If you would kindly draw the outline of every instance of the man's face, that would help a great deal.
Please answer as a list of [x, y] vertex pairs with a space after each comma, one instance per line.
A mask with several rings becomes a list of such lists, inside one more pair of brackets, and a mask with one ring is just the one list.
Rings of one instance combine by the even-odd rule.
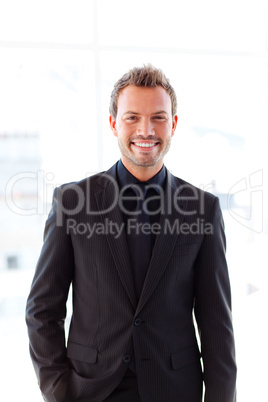
[[170, 97], [163, 87], [159, 86], [154, 88], [138, 87], [133, 85], [129, 85], [121, 91], [118, 100], [118, 108], [116, 120], [110, 115], [110, 123], [113, 133], [117, 137], [123, 163], [131, 172], [151, 167], [157, 172], [161, 167], [163, 163], [163, 158], [170, 148], [171, 139], [174, 134], [177, 122], [177, 115], [172, 120], [171, 101]]

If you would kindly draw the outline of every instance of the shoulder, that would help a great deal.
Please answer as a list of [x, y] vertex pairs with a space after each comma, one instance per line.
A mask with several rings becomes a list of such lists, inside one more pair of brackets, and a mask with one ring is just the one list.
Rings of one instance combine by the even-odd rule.
[[185, 197], [189, 201], [202, 202], [205, 200], [207, 204], [211, 206], [218, 202], [218, 197], [211, 193], [200, 188], [181, 178], [173, 175], [169, 172], [168, 173], [168, 179], [173, 189], [179, 197]]
[[53, 204], [56, 200], [63, 206], [68, 205], [77, 205], [85, 202], [86, 198], [88, 200], [95, 197], [95, 194], [101, 191], [108, 185], [113, 184], [113, 186], [117, 186], [116, 175], [116, 164], [106, 171], [99, 172], [91, 176], [82, 179], [82, 180], [71, 182], [65, 183], [55, 188], [53, 196]]
[[168, 179], [172, 188], [172, 202], [176, 209], [179, 207], [183, 214], [189, 218], [187, 219], [204, 219], [204, 221], [214, 221], [215, 219], [221, 221], [222, 219], [222, 213], [219, 198], [215, 195], [198, 187], [183, 179], [179, 177], [174, 176], [169, 173], [168, 175]]
[[82, 179], [78, 181], [69, 182], [61, 184], [61, 185], [56, 188], [57, 191], [62, 193], [70, 191], [81, 191], [79, 190], [85, 191], [88, 187], [90, 185], [97, 185], [99, 180], [105, 173], [106, 172], [100, 172], [90, 176]]
[[176, 199], [173, 200], [174, 204], [182, 206], [181, 212], [188, 220], [188, 221], [204, 223], [205, 224], [211, 224], [215, 228], [211, 231], [216, 233], [218, 227], [224, 227], [223, 218], [219, 197], [192, 184], [178, 177], [172, 176], [173, 189], [176, 188], [174, 195], [174, 197], [176, 193]]

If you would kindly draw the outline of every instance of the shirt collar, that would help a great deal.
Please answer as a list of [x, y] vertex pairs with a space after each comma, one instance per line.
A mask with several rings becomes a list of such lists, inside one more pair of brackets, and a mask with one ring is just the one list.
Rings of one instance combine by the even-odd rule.
[[140, 181], [128, 171], [126, 167], [125, 167], [120, 159], [117, 164], [117, 175], [119, 183], [120, 188], [123, 188], [124, 186], [128, 186], [131, 184], [136, 184], [143, 183], [149, 185], [155, 185], [154, 189], [159, 193], [160, 193], [160, 188], [158, 187], [164, 188], [166, 178], [167, 174], [166, 171], [166, 167], [163, 165], [161, 169], [157, 174], [147, 181], [146, 182], [142, 182]]

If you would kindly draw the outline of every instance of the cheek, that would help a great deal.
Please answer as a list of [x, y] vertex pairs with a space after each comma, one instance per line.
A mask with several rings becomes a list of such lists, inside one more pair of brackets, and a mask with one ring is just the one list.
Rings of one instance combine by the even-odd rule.
[[117, 133], [118, 137], [122, 138], [123, 139], [128, 139], [134, 133], [134, 129], [133, 128], [126, 125], [122, 125], [117, 128]]
[[174, 134], [174, 131], [173, 131], [171, 126], [169, 125], [167, 125], [167, 126], [159, 128], [156, 132], [163, 141], [169, 141]]

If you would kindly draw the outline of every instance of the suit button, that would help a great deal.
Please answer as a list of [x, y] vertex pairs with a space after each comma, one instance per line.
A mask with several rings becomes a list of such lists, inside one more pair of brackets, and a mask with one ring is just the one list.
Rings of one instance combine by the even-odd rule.
[[130, 355], [126, 355], [123, 357], [123, 361], [126, 363], [129, 363], [131, 359], [131, 356]]
[[136, 326], [140, 326], [142, 322], [141, 318], [136, 318], [134, 322], [135, 327]]

